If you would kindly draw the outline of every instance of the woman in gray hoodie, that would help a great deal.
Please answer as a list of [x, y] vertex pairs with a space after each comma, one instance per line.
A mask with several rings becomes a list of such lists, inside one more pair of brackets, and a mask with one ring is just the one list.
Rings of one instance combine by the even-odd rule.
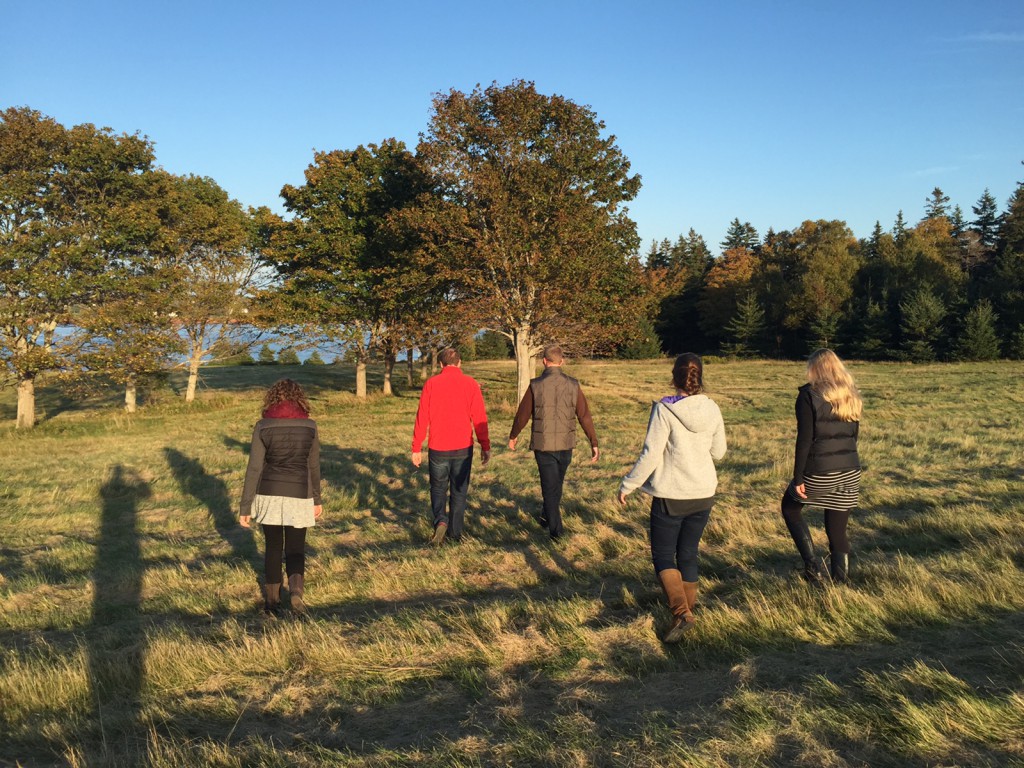
[[676, 359], [671, 376], [677, 393], [653, 404], [643, 448], [632, 470], [623, 478], [619, 491], [619, 502], [624, 504], [628, 494], [637, 488], [651, 495], [650, 530], [652, 560], [674, 618], [663, 638], [664, 642], [677, 642], [694, 623], [693, 611], [697, 598], [698, 546], [711, 511], [717, 486], [717, 477], [714, 462], [725, 456], [726, 444], [723, 420], [718, 405], [703, 393], [702, 362], [699, 356], [687, 352]]

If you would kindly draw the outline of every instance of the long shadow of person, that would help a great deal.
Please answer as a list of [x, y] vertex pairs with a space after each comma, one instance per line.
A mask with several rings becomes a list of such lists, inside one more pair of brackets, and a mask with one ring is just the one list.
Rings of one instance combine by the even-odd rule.
[[102, 506], [99, 536], [93, 573], [94, 588], [92, 626], [87, 636], [88, 656], [88, 672], [103, 758], [124, 753], [136, 756], [135, 764], [145, 763], [146, 746], [137, 742], [139, 732], [140, 696], [144, 671], [145, 639], [140, 614], [144, 570], [138, 527], [138, 505], [152, 494], [149, 486], [133, 468], [118, 464], [112, 467], [109, 476], [99, 490]]
[[261, 560], [252, 530], [240, 527], [232, 509], [232, 501], [226, 483], [218, 477], [207, 472], [197, 459], [190, 458], [173, 448], [165, 447], [164, 451], [169, 467], [183, 492], [192, 496], [205, 505], [218, 533], [231, 547], [233, 557], [248, 564], [257, 580], [260, 572]]

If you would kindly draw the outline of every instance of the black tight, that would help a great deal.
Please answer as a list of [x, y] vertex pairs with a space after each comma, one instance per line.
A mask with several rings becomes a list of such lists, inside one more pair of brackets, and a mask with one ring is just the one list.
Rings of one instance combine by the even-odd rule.
[[304, 551], [306, 532], [307, 528], [298, 528], [287, 526], [268, 525], [264, 524], [262, 528], [266, 539], [265, 562], [265, 583], [270, 584], [282, 584], [282, 549], [284, 553], [284, 560], [286, 571], [289, 576], [295, 574], [304, 574]]
[[[851, 548], [847, 534], [847, 527], [850, 514], [852, 510], [824, 510], [824, 524], [831, 554], [849, 554]], [[785, 495], [782, 500], [782, 514], [789, 530], [796, 537], [795, 532], [805, 527], [802, 512], [804, 505]]]

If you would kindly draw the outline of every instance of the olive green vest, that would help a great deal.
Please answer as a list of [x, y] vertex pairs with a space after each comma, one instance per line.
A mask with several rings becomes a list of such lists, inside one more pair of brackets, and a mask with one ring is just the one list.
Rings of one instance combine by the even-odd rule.
[[579, 384], [577, 380], [563, 373], [559, 367], [548, 367], [541, 376], [532, 380], [530, 384], [534, 400], [530, 449], [540, 451], [560, 451], [574, 449], [576, 434], [576, 407], [579, 391]]

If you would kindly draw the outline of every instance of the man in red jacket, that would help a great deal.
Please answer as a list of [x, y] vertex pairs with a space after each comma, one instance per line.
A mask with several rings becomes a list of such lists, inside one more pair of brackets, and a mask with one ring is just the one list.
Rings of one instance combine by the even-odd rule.
[[[490, 457], [490, 447], [487, 416], [480, 386], [473, 378], [462, 373], [460, 355], [455, 349], [447, 348], [440, 353], [441, 372], [427, 380], [422, 390], [415, 422], [412, 443], [412, 463], [418, 468], [422, 461], [421, 448], [429, 430], [429, 458], [430, 492], [434, 531], [432, 543], [439, 546], [447, 536], [454, 541], [460, 541], [472, 464], [474, 431], [480, 444], [482, 464], [486, 465]], [[450, 490], [447, 515], [445, 510]]]

